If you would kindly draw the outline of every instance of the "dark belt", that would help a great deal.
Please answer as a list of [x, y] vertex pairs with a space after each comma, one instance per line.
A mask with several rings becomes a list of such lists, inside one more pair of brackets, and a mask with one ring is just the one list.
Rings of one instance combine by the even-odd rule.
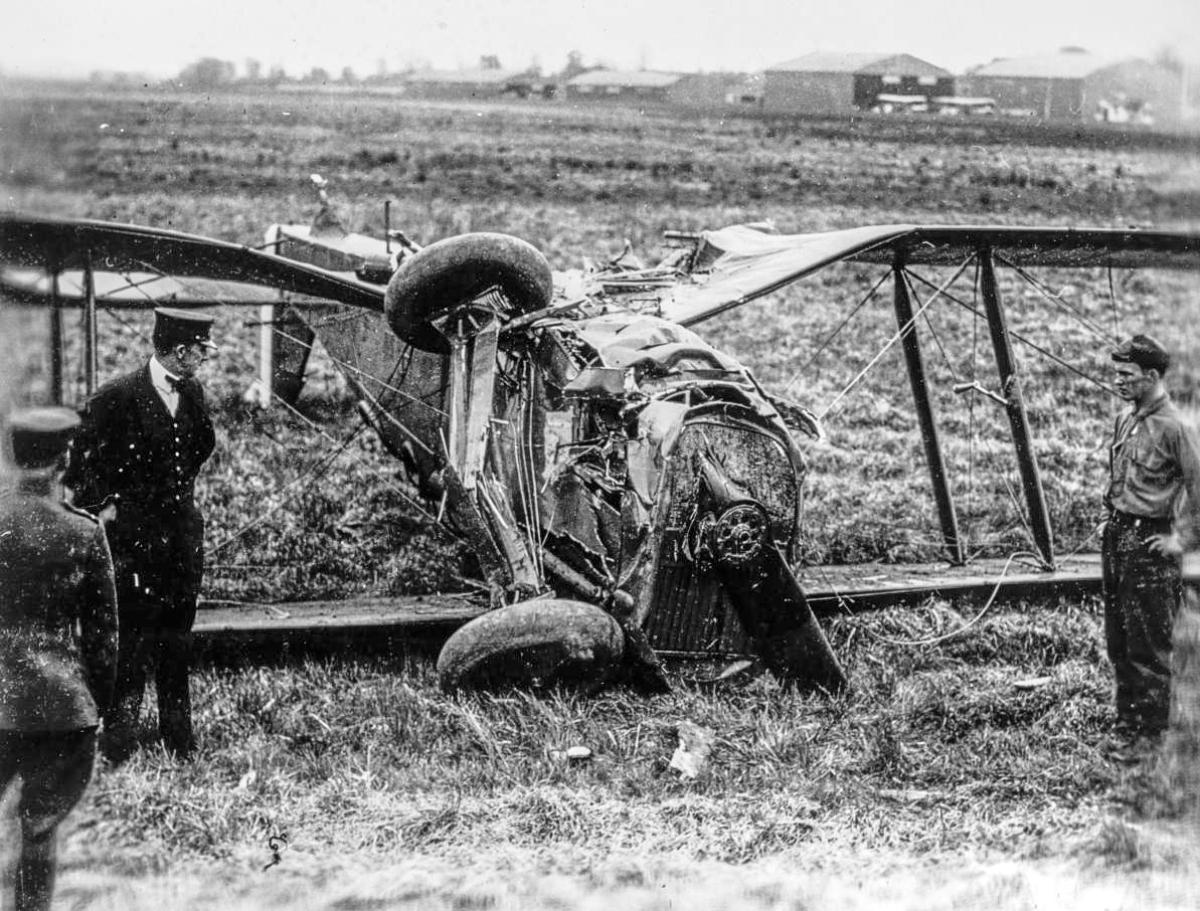
[[1170, 516], [1155, 517], [1139, 516], [1117, 510], [1113, 510], [1110, 516], [1110, 521], [1114, 526], [1131, 528], [1152, 533], [1166, 533], [1171, 531], [1173, 522]]

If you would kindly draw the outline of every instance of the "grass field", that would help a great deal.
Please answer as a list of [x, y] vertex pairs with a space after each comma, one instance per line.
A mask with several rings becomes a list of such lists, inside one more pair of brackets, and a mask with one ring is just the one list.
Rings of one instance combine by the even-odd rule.
[[[856, 687], [837, 701], [798, 697], [759, 679], [713, 689], [678, 667], [675, 694], [646, 700], [618, 691], [587, 700], [568, 694], [448, 699], [437, 692], [425, 654], [204, 669], [195, 682], [202, 755], [186, 768], [151, 750], [97, 778], [64, 843], [63, 905], [94, 907], [763, 907], [1192, 907], [1198, 881], [1178, 795], [1165, 789], [1153, 765], [1117, 766], [1102, 750], [1111, 711], [1095, 603], [997, 606], [963, 635], [923, 645], [968, 619], [949, 604], [835, 622], [830, 632]], [[9, 209], [153, 224], [254, 244], [269, 223], [309, 219], [308, 173], [330, 178], [349, 228], [379, 233], [383, 198], [394, 198], [393, 221], [422, 242], [466, 230], [506, 230], [536, 243], [559, 268], [619, 254], [627, 237], [641, 257], [655, 259], [660, 232], [771, 218], [785, 232], [896, 222], [1197, 226], [1200, 166], [1190, 141], [1089, 131], [1044, 133], [960, 126], [947, 133], [870, 118], [856, 123], [695, 119], [542, 106], [413, 105], [371, 100], [44, 93], [0, 99], [0, 197]], [[209, 374], [221, 445], [201, 484], [211, 566], [206, 596], [248, 600], [462, 588], [472, 560], [396, 497], [392, 466], [363, 433], [331, 364], [319, 358], [297, 414], [252, 411], [239, 400], [252, 375], [253, 345], [241, 314], [220, 314], [223, 355]], [[899, 352], [893, 348], [826, 417], [830, 442], [810, 451], [803, 562], [926, 558], [936, 553], [935, 519]], [[827, 348], [821, 343], [880, 276], [872, 269], [841, 266], [764, 303], [711, 320], [703, 332], [753, 367], [768, 386], [823, 411], [896, 330], [887, 298], [871, 302]], [[1181, 354], [1171, 387], [1181, 401], [1196, 403], [1198, 287], [1190, 274], [1039, 273], [1058, 302], [1007, 275], [1003, 287], [1012, 326], [1097, 378], [1106, 365], [1104, 342], [1074, 315], [1118, 333], [1152, 325]], [[1004, 553], [1028, 541], [1008, 487], [1017, 483], [1003, 414], [986, 400], [954, 396], [954, 382], [996, 383], [985, 333], [962, 308], [936, 307], [922, 330], [960, 514], [975, 551]], [[1098, 387], [1022, 350], [1026, 396], [1060, 547], [1091, 547], [1112, 401]], [[710, 771], [687, 782], [667, 767], [684, 719], [715, 731]], [[104, 320], [104, 375], [133, 366], [144, 353], [142, 318]], [[589, 746], [594, 758], [576, 765], [555, 758], [568, 745]], [[31, 391], [46, 372], [35, 356], [17, 378]]]

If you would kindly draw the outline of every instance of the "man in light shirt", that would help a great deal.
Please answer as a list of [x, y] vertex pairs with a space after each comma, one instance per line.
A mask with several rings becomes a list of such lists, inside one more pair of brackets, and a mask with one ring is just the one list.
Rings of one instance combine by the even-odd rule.
[[153, 337], [155, 353], [144, 366], [103, 386], [86, 402], [64, 483], [72, 491], [74, 504], [100, 517], [105, 523], [116, 570], [120, 628], [117, 679], [113, 702], [105, 709], [102, 750], [111, 761], [120, 762], [132, 752], [148, 672], [153, 672], [158, 701], [160, 734], [170, 752], [186, 759], [194, 748], [189, 687], [191, 632], [203, 570], [203, 520], [192, 498], [196, 476], [214, 449], [215, 435], [196, 373], [216, 346], [210, 339], [212, 317], [190, 311], [158, 308]]
[[1200, 544], [1200, 445], [1195, 430], [1181, 417], [1164, 388], [1163, 378], [1171, 359], [1155, 339], [1139, 333], [1112, 350], [1117, 392], [1132, 407], [1117, 418], [1110, 450], [1110, 479], [1104, 500], [1108, 513], [1102, 544], [1107, 652], [1115, 670], [1118, 733], [1136, 744], [1151, 746], [1166, 729], [1169, 714], [1172, 628], [1183, 598], [1181, 555]]

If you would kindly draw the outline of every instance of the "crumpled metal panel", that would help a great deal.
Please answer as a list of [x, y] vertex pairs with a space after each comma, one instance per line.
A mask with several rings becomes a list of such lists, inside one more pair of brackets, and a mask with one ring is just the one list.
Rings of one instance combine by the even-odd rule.
[[738, 654], [750, 651], [749, 640], [713, 572], [700, 570], [684, 554], [684, 538], [697, 506], [698, 476], [696, 454], [703, 453], [718, 461], [726, 475], [747, 489], [767, 511], [771, 537], [790, 559], [799, 521], [800, 476], [803, 469], [798, 453], [763, 425], [750, 418], [751, 409], [731, 407], [687, 420], [667, 461], [658, 493], [654, 527], [658, 531], [652, 567], [646, 575], [652, 590], [643, 626], [654, 649], [677, 652]]

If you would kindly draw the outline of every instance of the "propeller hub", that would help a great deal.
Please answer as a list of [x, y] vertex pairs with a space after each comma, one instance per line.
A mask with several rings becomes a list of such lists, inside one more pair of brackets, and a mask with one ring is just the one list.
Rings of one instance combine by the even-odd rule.
[[686, 538], [688, 557], [700, 567], [707, 569], [716, 567], [725, 570], [744, 570], [757, 563], [768, 546], [769, 518], [762, 505], [752, 501], [744, 501], [727, 507], [719, 513], [705, 512], [694, 520]]

